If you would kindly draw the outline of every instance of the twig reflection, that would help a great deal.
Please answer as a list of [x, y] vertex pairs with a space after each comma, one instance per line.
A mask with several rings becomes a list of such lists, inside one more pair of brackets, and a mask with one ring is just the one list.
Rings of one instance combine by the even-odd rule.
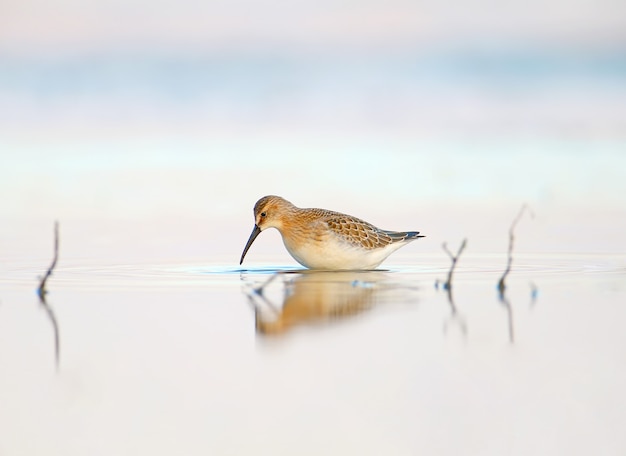
[[[340, 271], [304, 271], [297, 273], [276, 273], [259, 286], [249, 287], [246, 292], [248, 300], [254, 310], [256, 331], [260, 334], [269, 335], [281, 334], [296, 326], [329, 321], [357, 315], [381, 301], [380, 292], [383, 287], [382, 282], [385, 278], [385, 274], [373, 271], [364, 272]], [[269, 287], [278, 277], [282, 277], [282, 304], [276, 304], [277, 300], [269, 297]]]
[[449, 306], [450, 304], [451, 313], [446, 322], [444, 322], [444, 332], [446, 332], [450, 324], [456, 322], [465, 337], [467, 334], [467, 327], [465, 319], [458, 313], [454, 300], [452, 290], [452, 281], [453, 273], [460, 255], [464, 250], [467, 243], [467, 239], [464, 239], [459, 248], [456, 255], [453, 255], [448, 248], [446, 242], [441, 246], [451, 259], [452, 263], [448, 273], [447, 279], [443, 284], [443, 289], [446, 290]]
[[511, 226], [509, 230], [509, 241], [508, 252], [507, 265], [505, 270], [498, 283], [498, 289], [501, 295], [505, 293], [504, 292], [506, 287], [505, 281], [509, 273], [510, 273], [513, 261], [513, 255], [512, 255], [515, 237], [514, 236], [514, 231], [517, 224], [521, 218], [525, 211], [529, 211], [531, 218], [535, 216], [534, 215], [528, 205], [524, 204], [521, 208], [515, 219], [513, 221]]
[[499, 298], [500, 302], [504, 307], [507, 313], [509, 340], [511, 344], [514, 343], [514, 327], [513, 312], [511, 304], [504, 290], [499, 291]]
[[48, 292], [46, 287], [48, 278], [52, 275], [53, 271], [56, 266], [58, 258], [59, 242], [59, 235], [58, 222], [55, 222], [54, 235], [54, 256], [51, 264], [41, 280], [37, 291], [41, 306], [43, 307], [52, 325], [54, 334], [55, 359], [55, 363], [58, 369], [60, 358], [60, 336], [58, 323], [53, 310], [47, 302], [46, 297]]

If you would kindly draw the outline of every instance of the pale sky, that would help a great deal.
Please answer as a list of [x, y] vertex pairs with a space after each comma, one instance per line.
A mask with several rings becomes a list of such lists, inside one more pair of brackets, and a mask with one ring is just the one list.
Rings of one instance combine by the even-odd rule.
[[503, 3], [489, 0], [452, 1], [366, 0], [267, 1], [251, 0], [182, 0], [178, 1], [114, 0], [1, 0], [0, 5], [0, 52], [12, 54], [37, 54], [133, 50], [200, 51], [258, 48], [294, 49], [300, 52], [335, 49], [416, 48], [476, 41], [482, 43], [550, 43], [557, 46], [619, 47], [626, 45], [626, 2], [618, 0], [528, 0]]

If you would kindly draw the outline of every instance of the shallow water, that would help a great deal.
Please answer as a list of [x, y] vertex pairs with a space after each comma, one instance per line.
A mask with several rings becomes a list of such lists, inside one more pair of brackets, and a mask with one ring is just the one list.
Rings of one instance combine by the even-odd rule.
[[[1, 265], [0, 278], [0, 429], [0, 454], [340, 454], [621, 454], [626, 448], [626, 392], [626, 331], [626, 260], [622, 254], [517, 254], [504, 299], [499, 299], [496, 284], [504, 268], [505, 255], [466, 252], [461, 256], [453, 279], [452, 300], [442, 286], [450, 262], [443, 252], [420, 255], [400, 251], [375, 272], [309, 272], [270, 256], [240, 268], [235, 262], [171, 261], [116, 261], [74, 258], [61, 261], [48, 284], [49, 315], [39, 302], [34, 289], [50, 260], [27, 258]], [[50, 314], [58, 324], [59, 351], [55, 354], [55, 329]]]

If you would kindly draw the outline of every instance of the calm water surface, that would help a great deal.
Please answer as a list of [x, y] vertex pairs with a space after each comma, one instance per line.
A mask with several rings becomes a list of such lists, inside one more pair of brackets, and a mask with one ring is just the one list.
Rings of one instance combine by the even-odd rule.
[[[61, 260], [49, 283], [49, 314], [38, 300], [35, 285], [51, 259], [19, 258], [1, 265], [0, 278], [0, 454], [129, 455], [148, 454], [623, 454], [626, 449], [626, 394], [622, 386], [626, 383], [626, 262], [623, 255], [518, 254], [502, 301], [495, 288], [505, 264], [505, 255], [465, 252], [455, 274], [452, 300], [439, 284], [446, 278], [449, 261], [443, 252], [418, 256], [406, 250], [390, 258], [378, 272], [305, 272], [280, 257], [265, 257], [242, 268], [229, 260], [210, 262], [194, 258], [171, 261], [122, 261], [79, 258]], [[59, 338], [59, 352], [55, 355], [55, 330]]]

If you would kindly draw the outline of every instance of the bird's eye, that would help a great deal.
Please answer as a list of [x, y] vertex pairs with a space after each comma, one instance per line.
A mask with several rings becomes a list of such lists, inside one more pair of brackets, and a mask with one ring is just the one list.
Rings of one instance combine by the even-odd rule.
[[262, 216], [260, 217], [266, 217], [267, 213], [266, 215], [266, 212], [262, 212], [260, 215]]

